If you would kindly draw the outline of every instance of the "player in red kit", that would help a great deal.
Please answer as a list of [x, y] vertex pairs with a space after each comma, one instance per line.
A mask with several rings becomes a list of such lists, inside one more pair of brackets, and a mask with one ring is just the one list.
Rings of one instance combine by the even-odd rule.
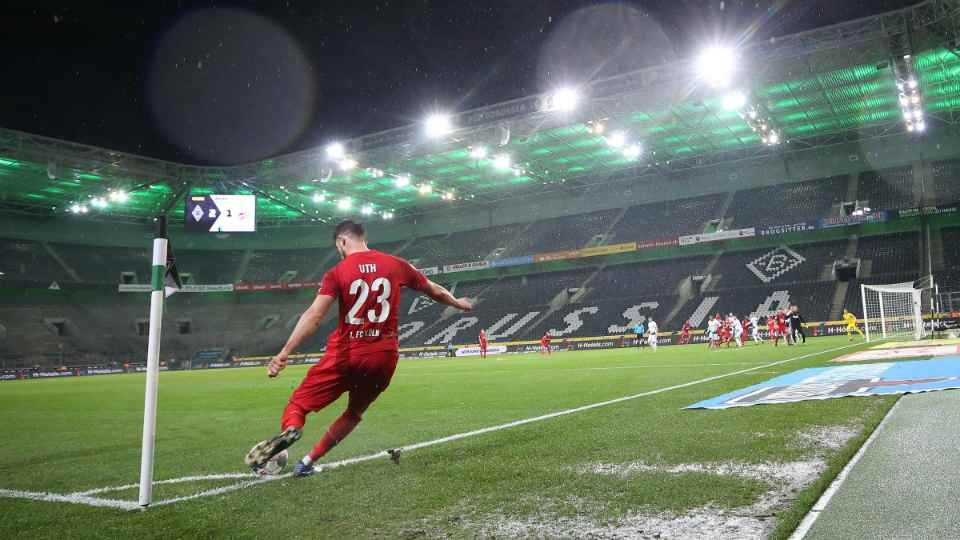
[[685, 321], [682, 326], [680, 335], [679, 340], [679, 344], [684, 345], [689, 343], [690, 339], [690, 334], [691, 326], [689, 321]]
[[481, 358], [486, 358], [488, 342], [487, 344], [487, 335], [484, 329], [481, 329], [479, 335], [479, 340], [480, 354]]
[[[356, 427], [366, 409], [389, 385], [398, 361], [397, 314], [402, 286], [412, 288], [443, 304], [463, 310], [473, 309], [469, 299], [455, 297], [443, 287], [429, 280], [403, 259], [367, 248], [363, 225], [347, 220], [337, 225], [333, 233], [334, 242], [342, 260], [325, 274], [313, 303], [302, 315], [284, 347], [271, 361], [268, 367], [268, 377], [276, 377], [286, 366], [288, 357], [316, 331], [335, 301], [339, 303], [338, 327], [328, 336], [326, 351], [322, 359], [310, 369], [298, 388], [292, 394], [282, 416], [280, 434], [255, 446], [246, 457], [246, 464], [259, 473], [265, 462], [300, 439], [307, 413], [318, 411], [337, 400], [344, 392], [349, 394], [346, 411], [332, 424], [322, 438], [295, 468], [294, 476], [305, 476], [314, 473], [313, 463], [332, 449]], [[392, 451], [391, 454], [396, 462], [400, 456]]]
[[776, 320], [776, 317], [771, 315], [767, 319], [767, 326], [770, 338], [773, 339], [775, 346], [778, 346], [779, 338], [779, 326]]
[[550, 345], [551, 339], [549, 332], [545, 332], [545, 334], [541, 337], [540, 344], [540, 353], [550, 355], [551, 351]]
[[784, 340], [788, 345], [792, 345], [792, 344], [787, 328], [787, 318], [785, 310], [781, 309], [776, 312], [776, 318], [778, 329], [779, 336], [783, 336]]

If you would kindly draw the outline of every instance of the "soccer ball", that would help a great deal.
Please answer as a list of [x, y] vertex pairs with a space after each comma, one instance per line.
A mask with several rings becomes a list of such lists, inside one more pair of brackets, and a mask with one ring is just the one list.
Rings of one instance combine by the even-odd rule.
[[279, 475], [283, 470], [287, 464], [288, 460], [288, 454], [287, 450], [284, 450], [274, 456], [261, 467], [255, 470], [256, 473], [261, 476], [272, 476]]

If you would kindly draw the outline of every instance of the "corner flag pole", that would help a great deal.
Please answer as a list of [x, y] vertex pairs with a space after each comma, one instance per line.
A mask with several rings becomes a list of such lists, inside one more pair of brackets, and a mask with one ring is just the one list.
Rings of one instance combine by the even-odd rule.
[[151, 295], [145, 395], [143, 425], [139, 493], [139, 505], [146, 508], [152, 501], [152, 487], [153, 479], [157, 403], [159, 368], [159, 352], [164, 301], [164, 281], [166, 270], [168, 243], [165, 216], [159, 216], [156, 236], [153, 241], [151, 281]]

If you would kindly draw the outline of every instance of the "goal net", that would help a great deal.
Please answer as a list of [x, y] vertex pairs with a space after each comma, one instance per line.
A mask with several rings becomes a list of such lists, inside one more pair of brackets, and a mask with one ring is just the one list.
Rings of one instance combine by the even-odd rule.
[[861, 292], [864, 314], [864, 324], [867, 341], [893, 337], [905, 337], [917, 340], [929, 335], [924, 323], [924, 314], [930, 314], [932, 310], [933, 294], [933, 286], [932, 279], [928, 277], [912, 282], [878, 285], [869, 285], [861, 284]]

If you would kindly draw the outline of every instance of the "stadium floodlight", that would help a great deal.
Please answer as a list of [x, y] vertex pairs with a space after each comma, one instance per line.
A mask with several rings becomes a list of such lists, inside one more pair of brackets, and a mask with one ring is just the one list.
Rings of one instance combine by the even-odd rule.
[[729, 86], [736, 67], [736, 56], [733, 49], [725, 46], [711, 46], [703, 51], [697, 59], [696, 64], [697, 73], [698, 77], [712, 87], [723, 88]]
[[642, 153], [642, 147], [638, 144], [632, 144], [623, 149], [623, 154], [627, 159], [634, 160], [639, 158]]
[[511, 159], [509, 155], [505, 154], [500, 154], [495, 156], [492, 161], [493, 167], [498, 170], [507, 170], [511, 168]]
[[616, 131], [606, 138], [606, 141], [609, 146], [615, 148], [619, 148], [623, 147], [626, 142], [626, 134], [622, 131]]
[[374, 211], [374, 209], [372, 205], [369, 204], [365, 205], [361, 208], [361, 214], [364, 215], [371, 215]]
[[483, 159], [487, 157], [487, 149], [483, 146], [474, 146], [470, 148], [470, 157], [474, 159]]
[[333, 142], [326, 146], [326, 156], [332, 160], [340, 160], [344, 158], [346, 154], [346, 150], [342, 143], [337, 142]]
[[340, 210], [349, 210], [352, 206], [352, 201], [350, 197], [345, 197], [340, 199], [337, 203], [337, 208]]
[[423, 183], [425, 184], [421, 184], [418, 188], [418, 192], [422, 195], [429, 195], [432, 191], [432, 185], [431, 185], [427, 183]]
[[315, 193], [312, 197], [313, 202], [318, 204], [326, 201], [326, 195], [322, 193]]
[[908, 88], [912, 89], [916, 88], [918, 84], [916, 79], [911, 77], [912, 78], [908, 79], [907, 84]]
[[925, 129], [925, 122], [922, 120], [915, 122], [916, 131], [919, 132], [923, 132]]
[[448, 134], [454, 129], [450, 115], [442, 113], [433, 113], [428, 115], [424, 123], [425, 134], [430, 138], [438, 138]]
[[410, 185], [411, 179], [409, 175], [405, 174], [400, 174], [395, 177], [395, 184], [397, 188], [404, 188]]
[[120, 190], [111, 191], [109, 195], [109, 199], [114, 202], [122, 203], [127, 201], [129, 197], [127, 192]]
[[95, 208], [105, 208], [109, 205], [106, 200], [100, 197], [96, 197], [91, 200], [91, 205]]
[[78, 204], [74, 204], [69, 207], [69, 210], [71, 213], [78, 214], [80, 213], [80, 205]]
[[605, 130], [605, 124], [602, 120], [598, 120], [594, 121], [592, 120], [585, 123], [588, 133], [596, 135], [602, 135]]
[[365, 170], [374, 178], [378, 179], [383, 177], [385, 172], [380, 169], [374, 167], [370, 167]]
[[723, 109], [727, 111], [737, 111], [742, 109], [746, 104], [747, 99], [745, 94], [740, 91], [735, 91], [729, 93], [723, 97], [722, 104]]
[[780, 142], [778, 133], [775, 131], [771, 131], [768, 136], [768, 144], [772, 145], [776, 145]]
[[394, 215], [394, 213], [390, 211], [383, 211], [381, 215], [384, 220], [388, 220], [393, 219]]
[[562, 87], [553, 91], [548, 97], [546, 103], [546, 108], [548, 111], [569, 112], [575, 110], [580, 100], [579, 92], [574, 87]]
[[353, 169], [357, 166], [357, 161], [351, 158], [344, 158], [338, 162], [338, 165], [341, 170], [345, 172], [349, 171]]

